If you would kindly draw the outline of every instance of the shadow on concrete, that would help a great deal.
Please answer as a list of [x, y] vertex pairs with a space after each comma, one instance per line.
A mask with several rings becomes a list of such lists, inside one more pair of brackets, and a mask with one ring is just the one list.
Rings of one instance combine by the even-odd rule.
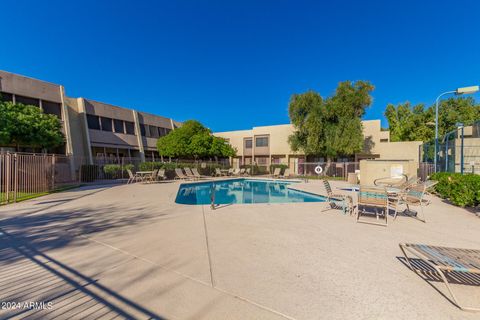
[[[453, 300], [446, 294], [439, 289], [434, 283], [438, 284], [440, 283], [445, 288], [444, 284], [442, 279], [436, 270], [424, 261], [420, 259], [416, 258], [409, 258], [413, 268], [414, 268], [419, 272], [411, 271], [418, 275], [427, 283], [452, 304], [452, 305], [457, 306]], [[476, 274], [463, 272], [448, 272], [446, 276], [450, 284], [457, 285], [480, 286], [480, 274]], [[405, 257], [396, 257], [404, 266], [411, 270], [411, 269], [406, 260]]]
[[14, 236], [0, 229], [0, 262], [15, 260], [21, 261], [21, 263], [0, 269], [0, 301], [20, 302], [18, 306], [4, 310], [0, 310], [0, 318], [5, 319], [15, 318], [30, 319], [42, 319], [61, 318], [65, 319], [80, 318], [109, 318], [132, 319], [142, 318], [153, 319], [163, 319], [163, 317], [130, 300], [102, 285], [95, 279], [88, 277], [31, 246], [27, 240]]
[[63, 248], [82, 236], [86, 236], [112, 229], [116, 229], [120, 231], [124, 228], [132, 226], [141, 223], [148, 223], [149, 220], [169, 215], [165, 213], [157, 213], [149, 211], [149, 213], [142, 212], [145, 208], [126, 209], [121, 207], [109, 206], [104, 207], [64, 210], [58, 210], [40, 214], [27, 214], [14, 216], [0, 220], [0, 229], [7, 231], [13, 236], [20, 238], [23, 242], [27, 242], [32, 247], [41, 251]]
[[[173, 218], [170, 214], [159, 212], [154, 208], [142, 206], [132, 208], [119, 205], [78, 207], [70, 209], [56, 206], [105, 190], [101, 188], [95, 188], [93, 193], [73, 195], [74, 190], [65, 191], [64, 201], [49, 203], [35, 213], [30, 211], [13, 215], [0, 220], [0, 301], [35, 302], [53, 303], [53, 309], [45, 305], [0, 310], [0, 319], [20, 318], [25, 319], [49, 319], [53, 318], [72, 319], [94, 318], [151, 319], [163, 319], [161, 316], [118, 293], [128, 292], [129, 288], [139, 283], [152, 283], [147, 280], [159, 274], [159, 268], [166, 270], [182, 269], [189, 261], [180, 262], [175, 259], [164, 259], [160, 265], [153, 265], [131, 274], [126, 279], [120, 274], [111, 274], [121, 280], [116, 285], [114, 291], [100, 284], [100, 276], [105, 270], [99, 265], [100, 273], [85, 275], [57, 255], [55, 250], [61, 249], [75, 259], [75, 249], [82, 253], [82, 248], [90, 243], [85, 238], [108, 230], [110, 234], [130, 234], [138, 236], [135, 232], [135, 226], [148, 224], [154, 221]], [[184, 277], [155, 289], [156, 297], [168, 293], [189, 279]], [[132, 256], [127, 257], [107, 266], [114, 268], [137, 260]], [[207, 312], [218, 302], [214, 300], [205, 304], [198, 312]], [[88, 256], [89, 261], [104, 258]]]

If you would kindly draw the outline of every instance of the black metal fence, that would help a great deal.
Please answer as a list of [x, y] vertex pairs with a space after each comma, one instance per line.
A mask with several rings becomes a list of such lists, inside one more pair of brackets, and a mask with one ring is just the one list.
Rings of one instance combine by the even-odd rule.
[[26, 199], [58, 189], [77, 182], [70, 157], [60, 155], [42, 154], [4, 153], [0, 153], [0, 204], [14, 202]]
[[435, 142], [433, 141], [423, 144], [421, 148], [421, 157], [423, 162], [433, 164], [436, 155], [437, 159], [437, 165], [436, 172], [443, 172], [472, 173], [480, 174], [480, 122], [477, 122], [470, 126], [465, 126], [459, 125], [457, 129], [448, 133], [440, 138], [437, 145], [437, 152], [435, 156]]

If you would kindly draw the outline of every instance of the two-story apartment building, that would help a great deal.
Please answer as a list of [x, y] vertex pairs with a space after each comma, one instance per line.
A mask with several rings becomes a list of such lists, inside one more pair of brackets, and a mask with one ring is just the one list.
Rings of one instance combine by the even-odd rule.
[[[154, 159], [159, 157], [157, 151], [156, 145], [158, 137], [163, 136], [180, 125], [180, 123], [170, 118], [155, 115], [84, 98], [74, 98], [66, 96], [64, 86], [3, 71], [0, 71], [0, 91], [1, 99], [36, 106], [42, 109], [46, 113], [56, 115], [62, 122], [62, 130], [65, 136], [65, 143], [63, 147], [51, 151], [58, 153], [72, 155], [76, 158], [83, 158], [92, 164], [95, 157], [137, 157], [143, 159]], [[27, 147], [22, 151], [31, 151]]]
[[[233, 166], [247, 165], [253, 162], [260, 166], [268, 166], [271, 164], [284, 164], [289, 166], [292, 171], [296, 173], [299, 163], [323, 161], [327, 159], [307, 157], [303, 153], [292, 151], [288, 142], [288, 138], [295, 130], [291, 124], [285, 124], [283, 125], [263, 126], [255, 127], [249, 130], [243, 130], [213, 133], [217, 136], [227, 139], [231, 145], [237, 149], [237, 156], [231, 159]], [[363, 122], [363, 133], [365, 141], [365, 146], [363, 152], [356, 154], [353, 159], [335, 159], [338, 161], [357, 161], [364, 159], [414, 160], [415, 162], [419, 162], [419, 147], [422, 143], [421, 141], [405, 142], [390, 142], [390, 138], [389, 131], [382, 130], [380, 120], [368, 120]]]

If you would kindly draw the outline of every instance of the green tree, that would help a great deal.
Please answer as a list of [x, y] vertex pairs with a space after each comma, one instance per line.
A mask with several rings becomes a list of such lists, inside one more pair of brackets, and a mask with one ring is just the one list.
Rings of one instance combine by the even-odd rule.
[[20, 146], [38, 148], [53, 148], [64, 144], [64, 137], [61, 131], [61, 122], [56, 116], [46, 114], [38, 107], [20, 104], [16, 104], [8, 102], [0, 102], [0, 144], [4, 146], [15, 146], [18, 152]]
[[323, 99], [317, 92], [311, 91], [301, 94], [294, 94], [291, 98], [289, 105], [289, 113], [290, 119], [296, 130], [289, 138], [289, 142], [293, 151], [301, 150], [307, 155], [325, 156], [329, 162], [335, 157], [352, 155], [362, 150], [364, 143], [361, 119], [365, 113], [365, 109], [371, 104], [372, 100], [370, 93], [374, 89], [373, 85], [365, 81], [354, 82], [346, 81], [340, 82], [333, 96]]
[[194, 120], [189, 120], [184, 122], [182, 126], [172, 131], [167, 135], [158, 139], [157, 144], [157, 148], [161, 156], [169, 157], [189, 159], [205, 158], [210, 157], [226, 157], [233, 156], [237, 153], [226, 140], [212, 135], [211, 131], [199, 122]]
[[[408, 102], [396, 105], [389, 104], [385, 111], [385, 115], [388, 121], [391, 141], [430, 141], [434, 139], [435, 133], [434, 120], [435, 122], [435, 105], [431, 105], [428, 109], [422, 104], [418, 104], [413, 106]], [[452, 98], [442, 101], [439, 106], [439, 135], [441, 136], [456, 129], [456, 123], [460, 122], [469, 125], [480, 119], [480, 106], [475, 104], [474, 98], [469, 97], [467, 98]]]

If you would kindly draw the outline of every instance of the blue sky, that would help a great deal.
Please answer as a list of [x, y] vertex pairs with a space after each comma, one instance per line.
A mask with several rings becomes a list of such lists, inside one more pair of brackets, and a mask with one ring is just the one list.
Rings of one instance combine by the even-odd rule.
[[288, 123], [288, 102], [291, 95], [312, 89], [327, 97], [333, 92], [338, 82], [345, 80], [370, 80], [376, 87], [373, 106], [367, 112], [366, 119], [382, 118], [386, 104], [406, 101], [432, 103], [439, 93], [461, 86], [480, 84], [480, 48], [478, 15], [480, 11], [480, 1], [259, 1], [171, 1], [2, 1], [0, 69], [63, 84], [69, 96], [80, 96], [171, 117], [178, 120], [197, 119], [215, 131], [249, 128], [253, 126]]

